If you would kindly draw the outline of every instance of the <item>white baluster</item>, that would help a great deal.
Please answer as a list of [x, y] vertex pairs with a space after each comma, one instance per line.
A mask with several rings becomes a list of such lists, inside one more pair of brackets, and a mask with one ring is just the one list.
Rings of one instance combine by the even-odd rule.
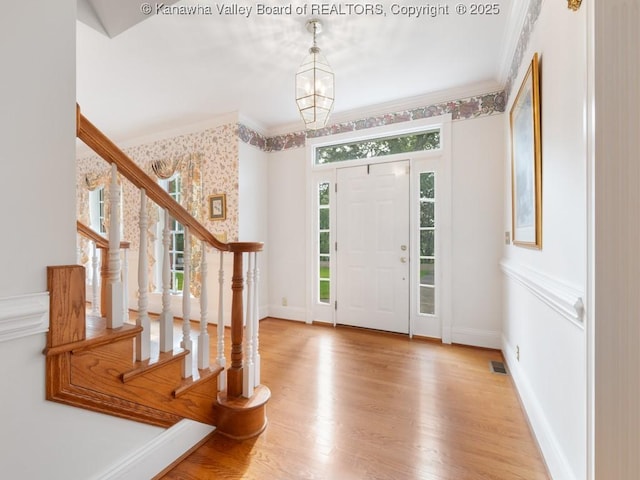
[[260, 272], [258, 266], [258, 253], [256, 252], [252, 254], [255, 255], [254, 290], [254, 300], [253, 304], [254, 308], [254, 327], [253, 331], [254, 339], [253, 343], [254, 361], [254, 386], [260, 385], [261, 381], [261, 361], [259, 349], [259, 293], [259, 274]]
[[224, 255], [222, 251], [220, 251], [219, 260], [219, 268], [218, 277], [219, 289], [218, 308], [217, 331], [217, 342], [216, 363], [223, 369], [218, 378], [218, 390], [221, 391], [226, 388], [226, 360], [224, 348], [224, 337], [225, 333], [223, 312], [224, 313], [223, 303], [224, 293]]
[[82, 264], [82, 241], [80, 235], [76, 235], [76, 261], [78, 264]]
[[247, 282], [247, 307], [245, 317], [245, 361], [243, 373], [243, 397], [250, 398], [253, 394], [254, 384], [254, 355], [253, 348], [254, 334], [253, 336], [254, 324], [253, 317], [254, 309], [253, 305], [254, 301], [254, 284], [255, 276], [254, 255], [249, 252], [248, 257]]
[[123, 258], [121, 279], [123, 286], [123, 323], [127, 323], [129, 321], [128, 290], [128, 249], [122, 249], [122, 260]]
[[201, 280], [200, 299], [200, 310], [201, 314], [200, 331], [198, 339], [198, 368], [201, 369], [209, 368], [210, 340], [207, 325], [207, 312], [208, 302], [207, 281], [206, 283], [207, 275], [206, 246], [205, 242], [202, 242]]
[[148, 314], [148, 298], [149, 282], [148, 277], [147, 236], [148, 217], [147, 208], [147, 198], [145, 190], [141, 188], [141, 199], [139, 225], [140, 233], [138, 271], [138, 284], [139, 288], [138, 309], [138, 316], [135, 324], [143, 328], [142, 332], [136, 337], [136, 360], [141, 361], [149, 359], [150, 355], [150, 320]]
[[162, 312], [160, 318], [160, 352], [168, 352], [173, 350], [173, 316], [171, 310], [170, 283], [171, 279], [170, 264], [170, 233], [169, 226], [170, 218], [168, 210], [164, 209], [164, 219], [163, 238], [162, 243], [163, 247], [162, 274]]
[[98, 249], [94, 241], [93, 243], [92, 254], [91, 260], [92, 272], [92, 307], [91, 314], [99, 317], [100, 315], [99, 277], [99, 260]]
[[107, 286], [107, 328], [117, 328], [122, 326], [122, 320], [123, 294], [120, 267], [120, 245], [121, 241], [120, 234], [120, 189], [117, 180], [117, 168], [115, 164], [112, 164], [111, 169], [109, 224], [109, 276]]
[[185, 350], [189, 351], [188, 355], [184, 357], [183, 370], [183, 378], [187, 378], [192, 376], [192, 344], [190, 328], [190, 247], [189, 230], [185, 225], [184, 230], [184, 245], [183, 268], [183, 323], [182, 330], [183, 334], [180, 346]]

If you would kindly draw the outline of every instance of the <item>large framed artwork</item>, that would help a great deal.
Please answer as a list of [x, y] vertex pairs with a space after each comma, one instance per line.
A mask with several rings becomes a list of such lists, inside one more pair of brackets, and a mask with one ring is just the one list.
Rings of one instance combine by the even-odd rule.
[[510, 112], [512, 160], [512, 228], [514, 245], [538, 249], [542, 249], [542, 214], [541, 210], [542, 202], [542, 188], [540, 109], [540, 87], [538, 57], [535, 53]]

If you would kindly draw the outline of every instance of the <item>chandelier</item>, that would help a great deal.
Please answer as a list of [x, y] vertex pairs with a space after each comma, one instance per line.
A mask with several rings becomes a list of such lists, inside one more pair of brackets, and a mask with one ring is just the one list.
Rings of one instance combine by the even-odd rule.
[[334, 74], [326, 59], [316, 44], [316, 35], [322, 31], [322, 23], [314, 18], [306, 23], [307, 30], [313, 34], [313, 44], [308, 55], [301, 64], [296, 74], [296, 100], [298, 109], [307, 128], [313, 130], [323, 128], [326, 124], [334, 103]]

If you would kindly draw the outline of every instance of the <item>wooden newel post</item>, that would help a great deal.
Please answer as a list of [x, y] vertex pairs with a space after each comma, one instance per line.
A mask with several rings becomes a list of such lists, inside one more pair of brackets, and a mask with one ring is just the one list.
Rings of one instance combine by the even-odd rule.
[[238, 397], [242, 395], [243, 387], [243, 284], [243, 253], [237, 250], [234, 254], [233, 266], [232, 289], [231, 330], [231, 365], [227, 372], [227, 397]]

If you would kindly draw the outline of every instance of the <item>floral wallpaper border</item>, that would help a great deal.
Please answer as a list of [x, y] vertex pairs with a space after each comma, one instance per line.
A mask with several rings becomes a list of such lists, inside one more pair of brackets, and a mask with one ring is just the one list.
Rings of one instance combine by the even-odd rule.
[[505, 87], [505, 103], [509, 98], [513, 87], [513, 83], [518, 75], [518, 71], [523, 60], [523, 56], [528, 44], [535, 24], [540, 14], [542, 5], [542, 0], [530, 0], [528, 9], [514, 54]]
[[504, 112], [506, 103], [505, 92], [499, 91], [471, 97], [380, 115], [331, 125], [320, 130], [300, 131], [271, 137], [267, 137], [242, 124], [238, 124], [238, 135], [240, 140], [256, 147], [266, 152], [280, 151], [292, 148], [300, 148], [305, 146], [307, 138], [314, 138], [399, 123], [451, 113], [453, 120], [461, 120]]

